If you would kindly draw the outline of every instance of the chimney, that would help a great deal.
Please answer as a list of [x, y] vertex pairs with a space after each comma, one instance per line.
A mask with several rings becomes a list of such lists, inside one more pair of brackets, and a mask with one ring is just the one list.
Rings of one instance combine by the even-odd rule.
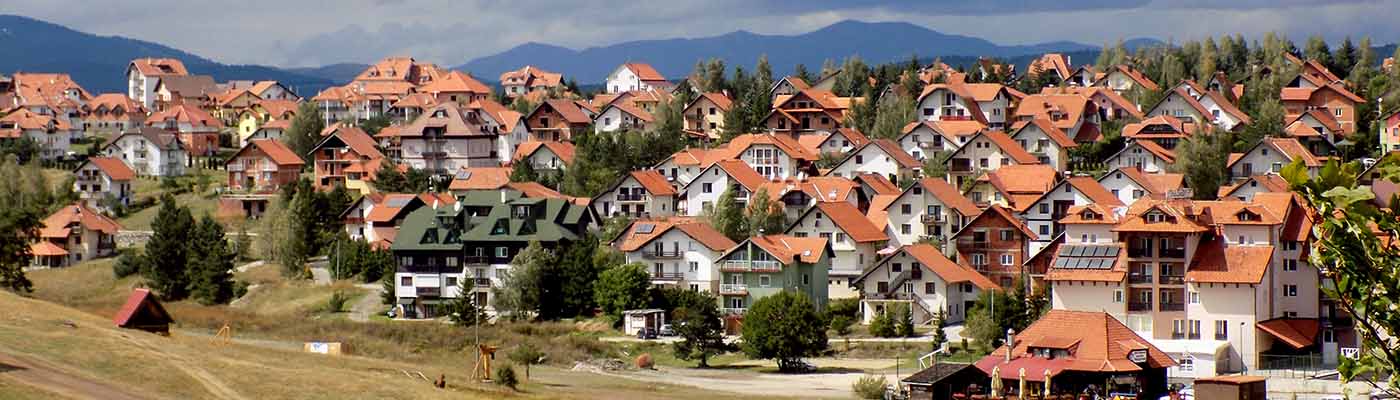
[[1015, 338], [1013, 329], [1008, 328], [1006, 335], [1006, 340], [1007, 350], [1005, 353], [1005, 361], [1009, 363], [1011, 360], [1012, 355], [1011, 353], [1015, 346]]

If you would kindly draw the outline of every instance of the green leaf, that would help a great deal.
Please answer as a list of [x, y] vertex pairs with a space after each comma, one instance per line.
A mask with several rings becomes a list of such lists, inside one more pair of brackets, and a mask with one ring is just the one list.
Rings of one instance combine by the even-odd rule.
[[1351, 188], [1342, 186], [1338, 186], [1324, 192], [1323, 196], [1329, 199], [1335, 203], [1340, 207], [1346, 207], [1354, 203], [1373, 199], [1375, 196], [1371, 191], [1364, 188]]
[[1306, 167], [1301, 158], [1299, 158], [1290, 163], [1282, 169], [1280, 175], [1293, 187], [1299, 187], [1308, 183], [1309, 178]]

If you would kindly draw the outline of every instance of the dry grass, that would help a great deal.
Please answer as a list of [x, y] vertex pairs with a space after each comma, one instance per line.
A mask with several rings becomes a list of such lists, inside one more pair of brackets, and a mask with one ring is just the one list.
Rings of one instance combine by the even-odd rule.
[[[215, 217], [218, 207], [218, 196], [207, 196], [191, 193], [184, 193], [175, 196], [177, 204], [188, 207], [196, 220], [207, 214]], [[139, 211], [129, 214], [118, 220], [122, 227], [127, 230], [151, 230], [151, 224], [160, 208], [158, 200], [156, 203]]]
[[0, 398], [12, 400], [37, 400], [66, 399], [67, 397], [35, 387], [29, 385], [17, 379], [7, 377], [3, 374], [0, 374]]

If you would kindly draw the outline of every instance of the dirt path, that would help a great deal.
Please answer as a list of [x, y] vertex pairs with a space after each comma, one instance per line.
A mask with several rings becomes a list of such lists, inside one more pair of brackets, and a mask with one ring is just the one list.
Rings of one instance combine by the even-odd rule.
[[369, 291], [352, 305], [348, 316], [350, 320], [357, 322], [368, 322], [370, 317], [381, 310], [382, 306], [381, 301], [382, 285], [370, 284], [355, 285], [358, 288]]
[[116, 387], [79, 377], [60, 370], [53, 366], [41, 361], [28, 358], [0, 353], [0, 375], [12, 378], [20, 383], [36, 387], [45, 391], [76, 399], [93, 399], [138, 400], [142, 398], [127, 393]]
[[180, 370], [184, 372], [197, 381], [216, 398], [228, 400], [242, 400], [246, 399], [218, 378], [184, 357], [168, 352], [163, 349], [118, 333], [120, 337], [135, 346], [148, 352], [156, 354], [178, 366]]
[[[749, 371], [716, 369], [709, 370], [687, 369], [661, 367], [653, 371], [638, 371], [622, 373], [594, 371], [598, 374], [647, 382], [680, 385], [737, 393], [746, 395], [807, 398], [848, 398], [852, 397], [851, 384], [866, 374], [861, 372], [839, 373], [787, 374], [772, 374]], [[892, 374], [887, 374], [886, 379], [891, 382], [898, 379]]]

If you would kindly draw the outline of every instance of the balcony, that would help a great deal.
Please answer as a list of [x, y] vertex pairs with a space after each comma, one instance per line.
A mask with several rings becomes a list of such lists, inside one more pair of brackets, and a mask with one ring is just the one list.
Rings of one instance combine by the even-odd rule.
[[1133, 273], [1129, 275], [1129, 284], [1150, 284], [1154, 282], [1150, 274]]
[[1138, 248], [1130, 247], [1128, 253], [1130, 258], [1144, 258], [1152, 256], [1152, 250], [1150, 247], [1146, 248]]
[[1159, 304], [1159, 311], [1167, 312], [1170, 311], [1184, 311], [1184, 303], [1180, 302], [1164, 302]]
[[729, 316], [741, 316], [745, 314], [747, 308], [721, 308], [720, 311], [722, 315]]
[[441, 296], [441, 288], [437, 287], [415, 287], [416, 294], [420, 297], [437, 297]]
[[1169, 275], [1165, 274], [1159, 276], [1159, 283], [1166, 285], [1180, 285], [1184, 284], [1184, 275], [1171, 274]]
[[642, 194], [620, 194], [622, 193], [616, 195], [616, 201], [621, 202], [637, 202], [644, 201], [646, 195]]
[[652, 280], [657, 281], [679, 281], [684, 278], [684, 274], [680, 272], [654, 272], [654, 271], [649, 274], [652, 276]]
[[953, 159], [949, 169], [950, 172], [961, 173], [969, 173], [973, 171], [971, 163], [969, 159]]
[[1152, 303], [1138, 302], [1129, 302], [1128, 305], [1128, 310], [1131, 312], [1149, 312], [1153, 310]]
[[898, 291], [891, 293], [870, 293], [865, 295], [865, 299], [870, 300], [892, 300], [909, 301], [914, 299], [915, 295], [912, 293], [908, 293], [900, 291]]
[[925, 224], [941, 224], [946, 222], [946, 218], [942, 215], [930, 215], [926, 214], [920, 216], [921, 222]]
[[965, 250], [977, 251], [986, 250], [990, 248], [990, 242], [986, 241], [976, 241], [958, 240], [957, 245], [960, 249]]
[[490, 278], [473, 278], [472, 280], [475, 287], [480, 288], [488, 288], [492, 286]]
[[718, 292], [722, 295], [733, 295], [746, 296], [748, 293], [746, 284], [721, 284]]
[[660, 251], [643, 251], [643, 257], [651, 259], [678, 259], [684, 257], [684, 252], [677, 250], [666, 251], [665, 249]]
[[233, 163], [226, 165], [226, 170], [229, 172], [241, 172], [245, 170], [244, 164], [239, 163]]
[[747, 272], [770, 273], [780, 273], [782, 270], [782, 265], [776, 261], [766, 260], [758, 260], [754, 261], [744, 260], [727, 260], [722, 263], [720, 268], [722, 272], [735, 272], [742, 273]]
[[1185, 258], [1185, 248], [1175, 248], [1173, 249], [1160, 249], [1160, 258], [1173, 258], [1178, 259]]
[[491, 257], [487, 256], [468, 256], [464, 258], [464, 263], [468, 265], [486, 265], [491, 263]]

